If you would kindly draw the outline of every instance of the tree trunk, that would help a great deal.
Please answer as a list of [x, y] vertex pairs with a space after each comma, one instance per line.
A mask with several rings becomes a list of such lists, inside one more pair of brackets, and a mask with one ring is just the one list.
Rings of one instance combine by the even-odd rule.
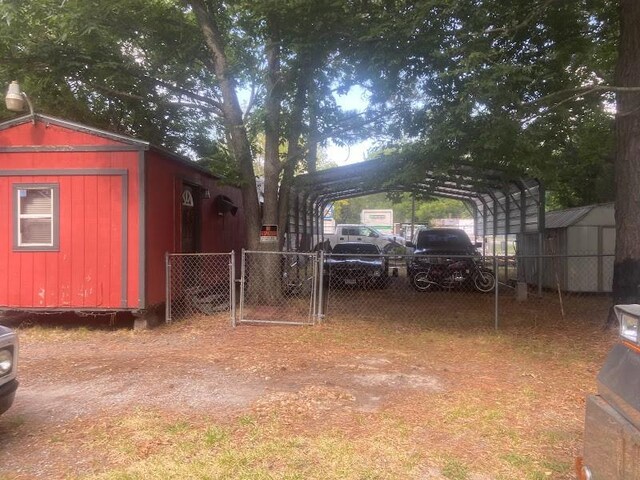
[[[290, 200], [289, 194], [296, 167], [303, 158], [303, 150], [300, 143], [303, 130], [303, 116], [305, 108], [307, 104], [307, 93], [312, 82], [312, 76], [315, 69], [314, 64], [308, 61], [308, 59], [302, 56], [297, 76], [296, 87], [296, 92], [291, 111], [287, 139], [288, 150], [286, 162], [284, 166], [280, 187], [278, 207], [279, 211], [278, 218], [279, 229], [284, 233], [288, 223]], [[284, 244], [284, 235], [280, 240], [279, 245], [281, 249]]]
[[253, 166], [253, 158], [247, 133], [238, 99], [234, 80], [228, 71], [228, 64], [224, 49], [224, 43], [217, 24], [208, 11], [202, 0], [192, 0], [188, 2], [193, 10], [203, 35], [207, 48], [211, 54], [215, 73], [219, 82], [223, 101], [222, 106], [225, 127], [231, 141], [230, 146], [242, 177], [241, 189], [245, 219], [245, 236], [247, 247], [251, 249], [257, 249], [259, 245], [259, 234], [262, 221], [260, 211]]
[[[278, 187], [281, 168], [280, 153], [280, 140], [282, 89], [280, 78], [281, 73], [279, 45], [278, 38], [269, 37], [265, 48], [267, 60], [266, 85], [265, 112], [265, 150], [263, 223], [273, 225], [278, 225]], [[275, 250], [279, 243], [274, 244], [266, 244], [264, 249]], [[270, 31], [275, 32], [277, 27], [270, 22]], [[283, 232], [279, 229], [278, 234], [279, 239], [283, 237]]]
[[[616, 243], [613, 285], [613, 299], [615, 303], [640, 303], [640, 92], [618, 92], [616, 98], [617, 107], [616, 120], [616, 130], [617, 150], [615, 168], [616, 199], [615, 203], [616, 229]], [[619, 55], [616, 71], [616, 87], [640, 87], [640, 2], [636, 0], [620, 0], [620, 26]]]
[[316, 92], [316, 87], [312, 81], [309, 86], [308, 102], [309, 104], [309, 131], [308, 138], [307, 161], [308, 172], [312, 173], [316, 172], [317, 166], [318, 139], [319, 137], [317, 113]]

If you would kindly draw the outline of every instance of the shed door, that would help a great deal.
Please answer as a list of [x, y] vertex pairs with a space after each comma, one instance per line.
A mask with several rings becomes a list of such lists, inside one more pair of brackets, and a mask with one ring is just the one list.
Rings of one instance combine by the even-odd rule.
[[181, 249], [182, 253], [195, 253], [200, 251], [200, 244], [199, 240], [200, 228], [199, 188], [188, 184], [183, 184], [182, 188], [181, 203]]

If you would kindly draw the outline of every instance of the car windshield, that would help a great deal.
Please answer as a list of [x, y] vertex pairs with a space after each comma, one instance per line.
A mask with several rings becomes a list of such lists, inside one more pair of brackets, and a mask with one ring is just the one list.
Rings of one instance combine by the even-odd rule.
[[417, 240], [417, 248], [438, 247], [445, 247], [449, 246], [462, 247], [466, 247], [471, 245], [470, 239], [464, 231], [460, 230], [437, 230], [426, 230], [419, 232]]
[[332, 253], [337, 254], [380, 254], [379, 250], [377, 246], [372, 244], [361, 243], [363, 244], [338, 244], [333, 248]]

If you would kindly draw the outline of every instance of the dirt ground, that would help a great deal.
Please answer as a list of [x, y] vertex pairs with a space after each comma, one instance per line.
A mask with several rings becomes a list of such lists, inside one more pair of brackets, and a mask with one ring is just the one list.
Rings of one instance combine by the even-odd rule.
[[[233, 329], [225, 315], [195, 317], [147, 331], [133, 332], [128, 325], [114, 325], [88, 318], [68, 320], [40, 317], [15, 321], [21, 340], [19, 375], [21, 384], [13, 407], [0, 418], [0, 479], [90, 478], [123, 466], [122, 459], [96, 440], [96, 429], [109, 433], [122, 415], [149, 410], [168, 418], [188, 418], [190, 422], [233, 422], [247, 413], [260, 420], [278, 411], [293, 435], [311, 435], [333, 428], [362, 439], [377, 432], [385, 418], [400, 419], [406, 427], [418, 462], [423, 462], [414, 478], [465, 478], [477, 480], [517, 478], [524, 467], [517, 458], [533, 459], [527, 478], [572, 478], [570, 465], [580, 452], [586, 394], [595, 390], [595, 376], [616, 335], [601, 328], [606, 306], [601, 304], [591, 317], [568, 322], [540, 311], [535, 326], [525, 319], [507, 321], [497, 333], [490, 326], [466, 328], [459, 320], [451, 326], [422, 319], [332, 321], [311, 327], [277, 326], [243, 326]], [[459, 476], [446, 469], [442, 460], [445, 450], [470, 468]], [[392, 474], [382, 478], [403, 478]]]

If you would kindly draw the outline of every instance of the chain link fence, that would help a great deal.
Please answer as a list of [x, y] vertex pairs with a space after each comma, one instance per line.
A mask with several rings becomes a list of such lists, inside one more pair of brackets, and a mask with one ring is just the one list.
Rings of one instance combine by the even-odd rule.
[[472, 317], [477, 322], [490, 323], [494, 320], [495, 305], [494, 294], [496, 282], [492, 267], [480, 259], [459, 256], [359, 255], [325, 254], [323, 277], [326, 291], [322, 312], [329, 318], [338, 320], [359, 319], [374, 319], [429, 321], [455, 321], [459, 319], [467, 321]]
[[501, 319], [517, 316], [528, 315], [532, 321], [544, 315], [554, 315], [559, 321], [589, 319], [606, 321], [612, 302], [611, 296], [613, 276], [614, 255], [575, 254], [577, 255], [521, 255], [496, 257], [497, 277], [505, 284], [497, 308], [496, 317]]
[[313, 253], [270, 252], [261, 251], [243, 251], [241, 269], [241, 291], [238, 323], [270, 323], [300, 325], [314, 324], [317, 318], [317, 300], [320, 294], [318, 290], [318, 255]]
[[167, 280], [165, 319], [167, 323], [196, 314], [210, 315], [222, 312], [228, 312], [231, 321], [235, 321], [235, 252], [229, 253], [170, 254], [166, 254], [166, 282]]
[[[502, 323], [516, 319], [534, 323], [536, 319], [552, 316], [560, 321], [589, 318], [605, 320], [611, 305], [611, 288], [613, 269], [613, 255], [549, 255], [537, 256], [507, 255], [479, 257], [448, 255], [384, 255], [355, 252], [351, 254], [243, 251], [239, 279], [235, 282], [234, 254], [175, 254], [167, 256], [167, 321], [191, 315], [228, 312], [233, 323], [265, 323], [299, 325], [311, 325], [324, 318], [334, 321], [347, 321], [355, 319], [422, 322], [501, 327]], [[240, 286], [237, 302], [234, 283]]]

